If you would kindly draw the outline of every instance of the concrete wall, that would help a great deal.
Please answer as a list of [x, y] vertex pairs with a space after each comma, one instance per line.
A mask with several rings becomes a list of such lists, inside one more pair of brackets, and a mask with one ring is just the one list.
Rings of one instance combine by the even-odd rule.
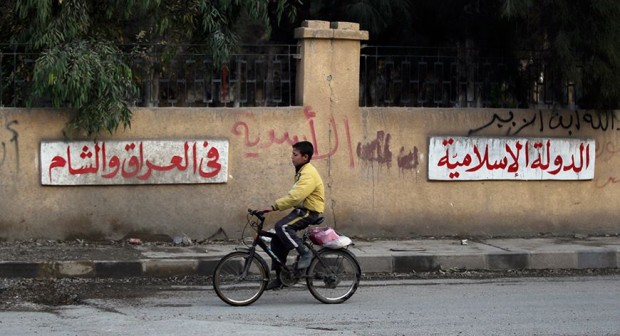
[[[361, 158], [356, 169], [361, 174], [358, 182], [369, 190], [360, 203], [372, 205], [362, 209], [374, 220], [390, 218], [384, 221], [381, 234], [398, 235], [398, 233], [411, 234], [505, 235], [510, 236], [544, 233], [566, 234], [578, 232], [587, 233], [611, 233], [620, 231], [616, 212], [620, 204], [618, 198], [618, 158], [616, 154], [619, 148], [617, 128], [610, 119], [606, 131], [601, 127], [598, 114], [585, 111], [566, 111], [554, 116], [551, 111], [528, 110], [456, 109], [362, 109], [360, 122], [365, 126], [361, 134], [362, 143], [368, 143], [379, 130], [391, 136], [392, 167], [376, 161], [370, 163]], [[582, 181], [428, 181], [428, 163], [426, 159], [428, 147], [428, 137], [438, 135], [466, 136], [471, 135], [481, 136], [594, 138], [596, 142], [596, 163], [594, 179]], [[403, 154], [417, 152], [415, 168], [399, 167], [397, 157], [403, 148]], [[602, 117], [603, 125], [607, 123], [607, 117]], [[565, 126], [557, 126], [560, 119]], [[364, 224], [373, 225], [363, 220]]]
[[[291, 143], [298, 139], [313, 140], [318, 151], [314, 160], [326, 184], [326, 214], [329, 224], [351, 236], [392, 237], [457, 235], [527, 236], [542, 233], [565, 234], [576, 233], [599, 234], [620, 232], [616, 214], [620, 201], [619, 143], [617, 122], [589, 111], [565, 111], [555, 115], [551, 111], [523, 110], [403, 108], [361, 108], [357, 107], [359, 59], [359, 41], [368, 38], [354, 23], [307, 22], [295, 34], [300, 40], [299, 106], [287, 108], [251, 108], [223, 109], [181, 108], [135, 109], [131, 128], [111, 135], [104, 134], [97, 140], [169, 140], [207, 138], [229, 139], [228, 182], [221, 184], [75, 186], [41, 186], [41, 171], [48, 169], [38, 160], [41, 140], [63, 140], [62, 130], [70, 112], [44, 109], [0, 109], [0, 239], [50, 238], [118, 239], [128, 236], [164, 235], [173, 236], [184, 233], [195, 239], [227, 236], [234, 239], [241, 237], [247, 208], [265, 206], [288, 191], [292, 185], [293, 169], [290, 163]], [[582, 181], [428, 181], [428, 138], [437, 135], [474, 136], [592, 138], [596, 140], [596, 164], [594, 180]], [[272, 223], [280, 213], [268, 217]]]

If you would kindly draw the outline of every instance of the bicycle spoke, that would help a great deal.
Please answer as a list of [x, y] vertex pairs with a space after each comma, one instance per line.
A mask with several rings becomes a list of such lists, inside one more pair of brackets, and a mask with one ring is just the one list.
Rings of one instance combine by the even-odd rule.
[[313, 296], [322, 302], [327, 303], [340, 303], [345, 301], [353, 295], [357, 288], [361, 275], [361, 271], [357, 262], [353, 256], [342, 250], [324, 250], [319, 254], [319, 258], [315, 259], [309, 268], [307, 282], [309, 289]]
[[[249, 252], [233, 252], [223, 258], [217, 265], [214, 273], [213, 282], [214, 289], [219, 297], [225, 302], [232, 305], [247, 305], [252, 303], [258, 299], [262, 294], [268, 280], [268, 276], [267, 271], [258, 256], [255, 256], [248, 265]], [[247, 267], [247, 271], [244, 275], [244, 267]]]

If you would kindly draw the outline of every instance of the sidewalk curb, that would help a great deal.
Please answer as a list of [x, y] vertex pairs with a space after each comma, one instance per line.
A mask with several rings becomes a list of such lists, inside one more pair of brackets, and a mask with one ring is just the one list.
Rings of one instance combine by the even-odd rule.
[[[363, 273], [367, 274], [380, 273], [401, 273], [422, 272], [453, 269], [482, 270], [540, 269], [597, 269], [620, 268], [620, 251], [612, 248], [599, 248], [591, 250], [531, 252], [525, 251], [515, 251], [480, 253], [440, 254], [394, 252], [386, 254], [359, 253], [355, 251]], [[13, 278], [43, 278], [86, 277], [117, 278], [138, 276], [161, 277], [187, 275], [205, 275], [210, 276], [222, 255], [188, 258], [162, 258], [140, 259], [132, 261], [94, 260], [23, 262], [0, 262], [0, 277]]]

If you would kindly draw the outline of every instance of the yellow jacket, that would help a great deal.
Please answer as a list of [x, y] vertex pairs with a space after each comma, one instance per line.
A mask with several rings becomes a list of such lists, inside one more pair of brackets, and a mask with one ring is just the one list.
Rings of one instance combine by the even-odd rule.
[[324, 211], [324, 187], [323, 182], [317, 170], [311, 163], [307, 163], [301, 167], [295, 176], [295, 184], [285, 197], [284, 196], [276, 200], [273, 206], [274, 210], [285, 210], [289, 208], [302, 208], [321, 213]]

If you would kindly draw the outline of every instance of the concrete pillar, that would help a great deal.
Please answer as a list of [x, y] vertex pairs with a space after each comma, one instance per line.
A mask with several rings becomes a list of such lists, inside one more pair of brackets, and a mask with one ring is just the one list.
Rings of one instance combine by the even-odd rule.
[[322, 109], [337, 106], [346, 110], [357, 109], [359, 105], [359, 75], [360, 53], [360, 40], [368, 40], [368, 31], [359, 31], [359, 24], [346, 22], [304, 21], [301, 26], [295, 30], [295, 38], [299, 39], [298, 43], [300, 56], [297, 72], [297, 105], [310, 106], [316, 109]]

